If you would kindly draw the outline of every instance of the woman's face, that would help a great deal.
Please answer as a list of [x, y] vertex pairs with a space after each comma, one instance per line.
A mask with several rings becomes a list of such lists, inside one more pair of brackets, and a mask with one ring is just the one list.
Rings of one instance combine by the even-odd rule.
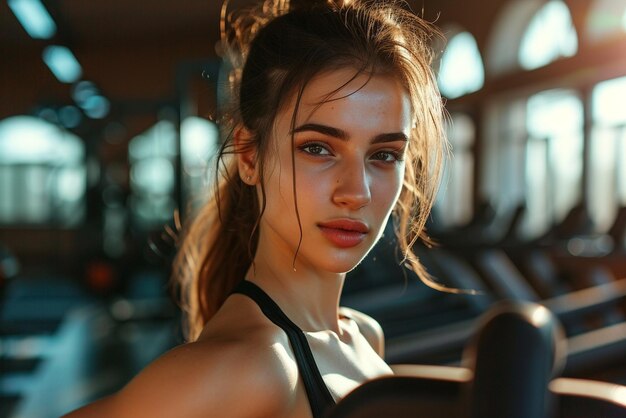
[[[360, 75], [341, 88], [354, 74], [354, 69], [348, 68], [322, 74], [310, 81], [302, 96], [294, 129], [294, 151], [292, 155], [291, 120], [295, 103], [295, 97], [278, 113], [267, 159], [265, 176], [266, 208], [260, 223], [259, 247], [267, 257], [275, 257], [276, 262], [292, 264], [300, 236], [297, 211], [302, 229], [302, 242], [296, 260], [296, 269], [305, 268], [336, 273], [348, 272], [359, 263], [378, 240], [401, 191], [405, 166], [404, 155], [412, 124], [409, 97], [401, 85], [393, 77]], [[340, 87], [340, 89], [320, 105], [324, 97]]]

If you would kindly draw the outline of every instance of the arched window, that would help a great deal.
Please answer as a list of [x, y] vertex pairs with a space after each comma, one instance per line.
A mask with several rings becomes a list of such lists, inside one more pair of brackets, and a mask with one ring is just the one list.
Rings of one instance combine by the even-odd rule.
[[527, 30], [529, 22], [545, 4], [545, 0], [528, 0], [520, 1], [508, 0], [502, 6], [498, 16], [494, 21], [492, 29], [485, 48], [485, 60], [487, 73], [494, 76], [517, 70], [520, 66], [519, 59], [519, 52], [520, 42], [524, 34]]
[[588, 189], [590, 213], [598, 231], [603, 232], [610, 228], [619, 206], [626, 206], [626, 113], [624, 109], [623, 102], [626, 95], [626, 77], [621, 77], [616, 79], [604, 81], [596, 85], [592, 94], [592, 110], [593, 126], [590, 143], [590, 168]]
[[526, 236], [534, 236], [545, 231], [548, 227], [564, 218], [569, 211], [581, 198], [581, 192], [583, 160], [583, 105], [576, 93], [568, 90], [550, 90], [535, 94], [527, 100], [527, 127], [528, 137], [526, 145], [525, 173], [526, 187], [526, 215], [523, 228]]
[[86, 186], [85, 147], [80, 138], [60, 128], [41, 119], [29, 116], [16, 116], [0, 121], [0, 224], [56, 224], [64, 226], [72, 226], [81, 223], [85, 216], [84, 198]]
[[129, 144], [131, 199], [131, 208], [134, 220], [140, 225], [146, 228], [154, 226], [159, 227], [172, 218], [176, 205], [174, 197], [175, 187], [175, 159], [177, 155], [177, 136], [174, 124], [166, 120], [161, 120], [149, 129], [131, 140]]
[[527, 137], [526, 120], [527, 108], [525, 99], [520, 98], [515, 100], [495, 100], [491, 102], [486, 110], [485, 137], [483, 144], [483, 166], [480, 184], [480, 193], [483, 199], [487, 199], [497, 211], [500, 218], [507, 218], [510, 213], [525, 200], [525, 146]]
[[590, 40], [595, 41], [603, 39], [620, 34], [626, 34], [626, 0], [596, 0], [593, 4], [587, 18], [587, 33]]
[[468, 32], [462, 32], [451, 37], [442, 57], [438, 77], [439, 86], [443, 95], [449, 98], [456, 98], [479, 90], [483, 87], [484, 81], [484, 68], [481, 56], [474, 37]]
[[213, 169], [212, 162], [212, 158], [217, 152], [219, 132], [217, 125], [205, 119], [195, 116], [191, 116], [184, 119], [181, 125], [181, 146], [183, 170], [183, 179], [185, 195], [192, 198], [191, 203], [196, 204], [200, 203], [196, 197], [203, 195], [203, 190], [206, 186], [209, 174]]
[[[170, 121], [164, 119], [130, 141], [129, 146], [131, 193], [131, 206], [134, 220], [144, 228], [159, 227], [172, 218], [176, 205], [175, 192], [176, 182], [175, 161], [178, 152], [176, 126]], [[211, 169], [210, 163], [217, 150], [219, 130], [215, 124], [203, 118], [189, 116], [182, 121], [180, 128], [182, 174], [182, 185], [186, 200], [191, 204], [196, 205], [203, 203], [198, 197], [202, 197]]]
[[461, 113], [452, 113], [448, 127], [448, 135], [452, 148], [452, 158], [447, 160], [444, 169], [444, 176], [435, 206], [437, 221], [444, 227], [452, 227], [462, 225], [468, 222], [472, 217], [474, 173], [474, 157], [473, 150], [475, 139], [475, 126], [471, 118]]
[[576, 92], [568, 90], [547, 90], [527, 98], [495, 102], [490, 105], [486, 127], [484, 167], [481, 189], [497, 209], [499, 216], [505, 217], [523, 203], [526, 208], [520, 229], [517, 233], [525, 238], [537, 237], [554, 224], [559, 222], [581, 198], [583, 157], [583, 104]]
[[578, 47], [577, 34], [572, 22], [569, 10], [561, 0], [551, 0], [544, 5], [534, 16], [530, 22], [522, 39], [519, 52], [519, 62], [523, 69], [535, 69], [546, 65], [562, 57], [568, 57], [576, 54]]

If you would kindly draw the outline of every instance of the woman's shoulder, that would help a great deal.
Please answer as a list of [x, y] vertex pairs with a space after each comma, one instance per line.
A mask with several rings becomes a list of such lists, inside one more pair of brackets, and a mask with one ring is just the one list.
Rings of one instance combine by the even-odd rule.
[[[254, 312], [246, 302], [232, 297], [207, 325], [197, 341], [180, 346], [169, 352], [145, 370], [143, 379], [146, 389], [156, 386], [164, 379], [172, 380], [168, 388], [181, 393], [180, 402], [197, 406], [197, 413], [212, 416], [281, 416], [285, 406], [290, 404], [290, 395], [295, 392], [294, 383], [297, 379], [297, 369], [288, 367], [291, 360], [279, 349], [281, 334]], [[296, 377], [289, 375], [292, 369]], [[133, 390], [131, 381], [128, 390]]]
[[215, 323], [209, 323], [198, 341], [181, 345], [165, 353], [147, 367], [119, 392], [102, 402], [99, 409], [92, 409], [92, 413], [83, 415], [93, 417], [104, 416], [129, 417], [142, 416], [161, 417], [182, 416], [277, 417], [288, 415], [297, 380], [297, 370], [290, 366], [291, 359], [278, 348], [277, 337], [270, 327], [254, 327], [254, 320], [235, 323], [226, 328], [222, 322], [228, 318], [222, 317]]
[[344, 316], [354, 321], [357, 325], [361, 334], [362, 334], [375, 351], [379, 354], [380, 357], [384, 358], [385, 339], [383, 330], [377, 320], [366, 314], [357, 310], [347, 307], [342, 306], [339, 311], [340, 315]]

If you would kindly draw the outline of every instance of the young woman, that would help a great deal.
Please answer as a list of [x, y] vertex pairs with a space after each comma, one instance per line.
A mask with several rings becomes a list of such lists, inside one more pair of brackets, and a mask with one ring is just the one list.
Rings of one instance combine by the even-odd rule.
[[390, 1], [303, 2], [303, 6], [290, 8], [285, 0], [266, 1], [256, 10], [232, 18], [223, 36], [232, 54], [232, 107], [223, 122], [228, 135], [220, 152], [217, 182], [209, 201], [186, 230], [174, 271], [181, 286], [190, 342], [168, 352], [144, 370], [120, 392], [76, 412], [70, 417], [319, 417], [363, 381], [393, 373], [383, 359], [384, 342], [380, 325], [364, 314], [338, 306], [346, 273], [355, 267], [376, 243], [393, 211], [399, 244], [408, 263], [425, 281], [430, 281], [410, 249], [420, 235], [432, 203], [445, 142], [442, 126], [442, 104], [431, 69], [430, 38], [434, 32], [424, 21]]

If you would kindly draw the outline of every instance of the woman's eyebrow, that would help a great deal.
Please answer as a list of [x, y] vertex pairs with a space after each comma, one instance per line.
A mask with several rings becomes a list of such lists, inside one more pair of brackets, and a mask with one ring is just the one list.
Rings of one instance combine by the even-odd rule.
[[372, 142], [373, 144], [378, 143], [392, 142], [399, 141], [408, 142], [408, 138], [406, 134], [402, 132], [394, 132], [392, 133], [385, 133], [377, 135], [373, 138]]
[[[337, 138], [346, 142], [349, 138], [349, 135], [344, 131], [335, 127], [314, 123], [306, 123], [295, 128], [290, 132], [293, 134], [308, 131], [313, 131], [325, 135]], [[371, 142], [372, 144], [399, 141], [407, 142], [408, 138], [406, 134], [402, 132], [394, 132], [390, 133], [385, 133], [376, 135]]]
[[314, 123], [308, 123], [297, 127], [293, 129], [292, 134], [307, 131], [312, 131], [320, 133], [324, 135], [331, 136], [343, 140], [348, 140], [348, 136], [346, 132], [340, 129], [325, 125], [318, 124]]

